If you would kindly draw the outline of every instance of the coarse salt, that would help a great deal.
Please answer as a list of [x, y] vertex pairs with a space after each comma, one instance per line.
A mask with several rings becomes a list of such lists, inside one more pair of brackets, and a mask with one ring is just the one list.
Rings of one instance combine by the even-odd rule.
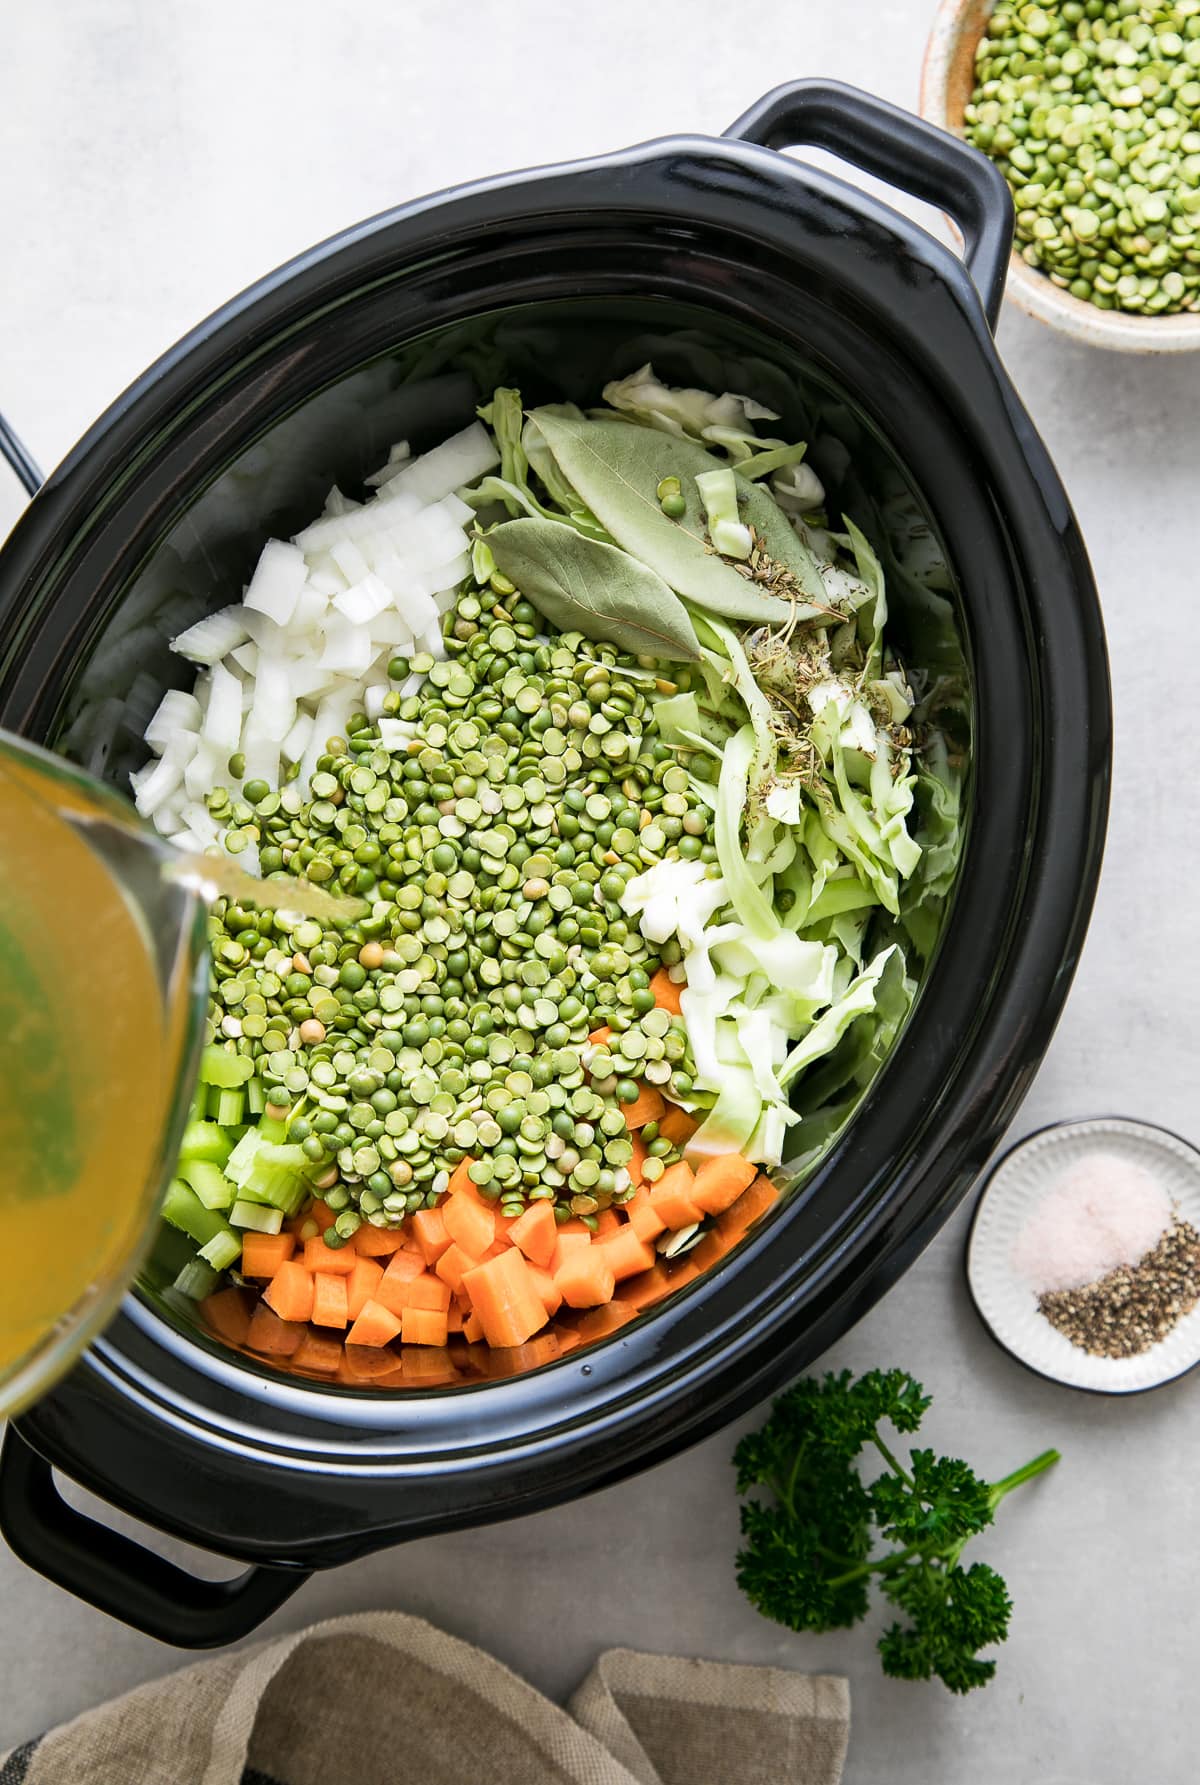
[[1143, 1168], [1115, 1154], [1097, 1151], [1071, 1165], [1036, 1207], [1017, 1237], [1011, 1256], [1014, 1269], [1028, 1280], [1035, 1293], [1076, 1288], [1094, 1282], [1121, 1265], [1133, 1265], [1153, 1249], [1173, 1220], [1172, 1204], [1162, 1186]]

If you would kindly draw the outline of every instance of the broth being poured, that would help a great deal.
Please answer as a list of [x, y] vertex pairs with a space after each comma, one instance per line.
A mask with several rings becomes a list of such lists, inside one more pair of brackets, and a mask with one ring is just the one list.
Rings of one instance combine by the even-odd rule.
[[355, 917], [363, 906], [308, 885], [255, 880], [228, 858], [183, 855], [133, 824], [112, 797], [52, 757], [7, 739], [0, 742], [0, 1031], [4, 1036], [3, 1092], [0, 1096], [0, 1212], [6, 1239], [0, 1258], [0, 1412], [9, 1411], [67, 1359], [107, 1319], [150, 1236], [166, 1171], [172, 1162], [175, 1118], [190, 1096], [192, 1041], [203, 1015], [207, 975], [201, 902], [226, 894], [324, 919]]

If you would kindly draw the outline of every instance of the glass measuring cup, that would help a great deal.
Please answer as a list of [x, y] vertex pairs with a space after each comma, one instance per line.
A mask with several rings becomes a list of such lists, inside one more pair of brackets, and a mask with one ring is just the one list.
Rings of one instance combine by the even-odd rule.
[[208, 988], [205, 905], [198, 885], [163, 871], [167, 851], [116, 794], [58, 757], [0, 731], [0, 1159], [0, 1416], [16, 1413], [50, 1385], [108, 1322], [152, 1238], [159, 1201], [174, 1162], [195, 1076]]

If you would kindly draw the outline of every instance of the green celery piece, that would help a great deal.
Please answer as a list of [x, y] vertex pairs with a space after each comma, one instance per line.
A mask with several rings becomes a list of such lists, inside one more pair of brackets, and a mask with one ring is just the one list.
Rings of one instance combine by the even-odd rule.
[[228, 1211], [236, 1199], [235, 1187], [224, 1174], [218, 1165], [208, 1160], [194, 1158], [180, 1160], [179, 1175], [189, 1186], [208, 1210]]
[[283, 1211], [277, 1207], [256, 1203], [246, 1200], [238, 1200], [230, 1212], [230, 1222], [233, 1227], [277, 1235], [281, 1230], [284, 1218]]
[[162, 1208], [162, 1218], [185, 1233], [199, 1246], [205, 1245], [218, 1234], [228, 1230], [228, 1224], [219, 1212], [207, 1209], [189, 1186], [178, 1179], [173, 1179], [169, 1185]]
[[202, 1083], [226, 1089], [243, 1085], [253, 1076], [254, 1066], [251, 1060], [243, 1056], [229, 1053], [218, 1045], [210, 1045], [204, 1048], [201, 1059], [199, 1078]]
[[274, 1166], [258, 1161], [249, 1176], [239, 1187], [240, 1197], [244, 1200], [262, 1203], [278, 1207], [288, 1216], [296, 1213], [310, 1193], [310, 1187], [306, 1179], [286, 1167]]
[[201, 1301], [213, 1291], [218, 1281], [218, 1273], [207, 1260], [198, 1256], [183, 1266], [174, 1282], [175, 1289], [192, 1300]]
[[246, 1082], [246, 1102], [247, 1112], [251, 1115], [260, 1116], [265, 1108], [266, 1100], [265, 1090], [261, 1080], [254, 1076]]
[[216, 1123], [194, 1119], [188, 1123], [181, 1141], [180, 1154], [181, 1159], [197, 1159], [209, 1161], [219, 1166], [224, 1164], [233, 1149], [234, 1141]]
[[241, 1240], [234, 1230], [230, 1229], [217, 1235], [200, 1249], [198, 1256], [217, 1273], [229, 1268], [239, 1260], [241, 1255]]
[[233, 1127], [239, 1125], [243, 1118], [245, 1098], [244, 1091], [238, 1088], [221, 1088], [219, 1092], [216, 1121], [224, 1127]]

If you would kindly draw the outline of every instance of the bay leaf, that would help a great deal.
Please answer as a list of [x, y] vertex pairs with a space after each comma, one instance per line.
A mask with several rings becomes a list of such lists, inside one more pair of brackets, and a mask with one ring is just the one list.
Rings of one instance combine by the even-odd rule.
[[[694, 442], [620, 419], [574, 418], [540, 408], [531, 415], [566, 478], [616, 542], [652, 569], [680, 595], [723, 617], [748, 623], [781, 625], [793, 618], [815, 618], [828, 612], [829, 604], [817, 563], [766, 489], [736, 475], [742, 517], [754, 526], [771, 558], [793, 575], [805, 598], [799, 605], [754, 583], [706, 546], [704, 510], [695, 483], [695, 477], [726, 462]], [[657, 485], [666, 477], [678, 477], [687, 510], [678, 521], [666, 517], [657, 499]]]
[[533, 518], [502, 522], [485, 535], [500, 572], [557, 628], [616, 644], [625, 651], [670, 660], [700, 660], [700, 651], [690, 619], [679, 598], [656, 572], [621, 548], [595, 540], [559, 523]]

